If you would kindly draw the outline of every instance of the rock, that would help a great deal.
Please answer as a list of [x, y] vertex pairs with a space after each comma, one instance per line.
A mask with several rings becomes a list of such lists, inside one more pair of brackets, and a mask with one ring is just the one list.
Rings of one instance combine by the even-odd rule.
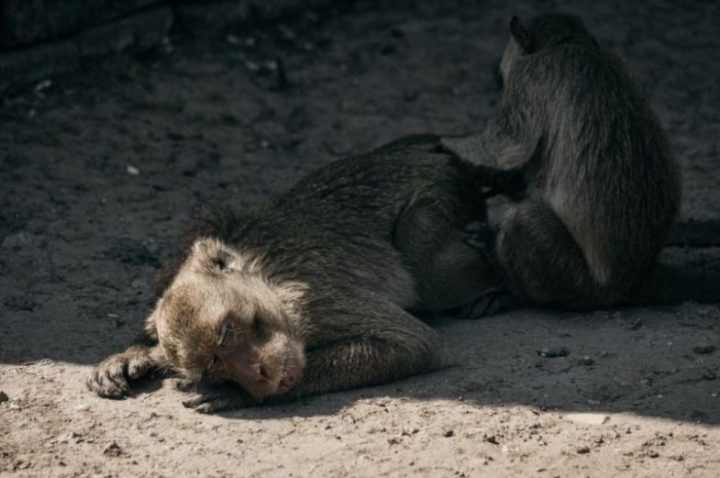
[[577, 423], [592, 425], [601, 425], [606, 423], [609, 421], [610, 417], [604, 414], [594, 413], [570, 413], [563, 416], [568, 420]]
[[542, 357], [550, 358], [563, 357], [567, 356], [570, 352], [568, 348], [564, 346], [559, 346], [561, 347], [556, 347], [544, 348], [535, 352]]
[[583, 356], [578, 362], [579, 365], [590, 366], [594, 364], [595, 362], [592, 358], [586, 355], [587, 356]]
[[8, 396], [5, 392], [1, 391], [0, 392], [0, 404], [5, 402], [9, 401], [9, 397]]
[[579, 454], [588, 454], [590, 451], [589, 447], [584, 445], [577, 448], [576, 451]]
[[709, 354], [715, 352], [716, 348], [716, 346], [715, 345], [711, 345], [707, 344], [709, 345], [703, 345], [694, 347], [693, 350], [696, 354]]
[[115, 442], [112, 442], [111, 444], [106, 447], [103, 451], [104, 455], [113, 457], [117, 457], [123, 454], [123, 452], [119, 445]]

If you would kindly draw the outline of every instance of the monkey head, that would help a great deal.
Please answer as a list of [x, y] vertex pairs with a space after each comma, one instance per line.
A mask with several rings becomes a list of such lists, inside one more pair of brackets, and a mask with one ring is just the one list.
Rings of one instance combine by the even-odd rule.
[[305, 362], [304, 346], [295, 320], [293, 307], [302, 297], [302, 286], [296, 283], [280, 285], [271, 283], [262, 275], [261, 258], [249, 259], [242, 252], [214, 239], [199, 239], [195, 243], [172, 283], [164, 293], [147, 322], [148, 331], [156, 335], [170, 365], [190, 382], [198, 382], [202, 379], [235, 382], [256, 399], [287, 392], [295, 386], [301, 378]]
[[527, 26], [516, 16], [512, 17], [510, 24], [511, 37], [503, 54], [500, 66], [500, 71], [503, 84], [507, 84], [508, 77], [513, 67], [519, 58], [560, 44], [573, 43], [587, 44], [598, 46], [596, 39], [587, 29], [579, 17], [565, 14], [551, 14], [534, 17]]

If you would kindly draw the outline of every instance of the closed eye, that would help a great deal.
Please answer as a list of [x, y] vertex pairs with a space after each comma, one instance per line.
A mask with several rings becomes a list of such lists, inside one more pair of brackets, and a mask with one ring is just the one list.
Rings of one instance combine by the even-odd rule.
[[225, 344], [229, 335], [231, 330], [229, 324], [225, 321], [223, 321], [220, 326], [218, 337], [216, 341], [216, 346], [221, 347]]
[[258, 335], [262, 333], [262, 322], [259, 316], [255, 314], [252, 324], [253, 331]]

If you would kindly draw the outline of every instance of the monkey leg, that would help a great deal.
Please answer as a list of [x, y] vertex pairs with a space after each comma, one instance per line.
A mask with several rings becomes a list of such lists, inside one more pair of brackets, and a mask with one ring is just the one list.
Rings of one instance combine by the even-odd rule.
[[511, 287], [530, 301], [537, 304], [579, 309], [610, 305], [617, 300], [610, 287], [601, 287], [593, 277], [582, 251], [562, 222], [548, 206], [540, 202], [528, 201], [517, 205], [502, 223], [495, 245], [495, 256], [501, 267], [506, 273]]
[[482, 255], [466, 243], [469, 235], [455, 227], [451, 218], [450, 207], [443, 208], [436, 202], [420, 201], [405, 210], [396, 223], [394, 241], [395, 247], [402, 253], [403, 261], [415, 278], [419, 301], [415, 309], [430, 312], [458, 308], [487, 292], [498, 289], [500, 285], [499, 278]]
[[120, 399], [130, 394], [129, 381], [138, 379], [161, 367], [165, 362], [165, 356], [159, 346], [133, 345], [124, 352], [112, 355], [104, 360], [94, 368], [87, 380], [87, 385], [90, 390], [105, 398]]
[[431, 328], [395, 304], [389, 301], [380, 301], [373, 297], [364, 297], [352, 303], [358, 307], [351, 313], [343, 309], [337, 312], [337, 317], [328, 315], [318, 320], [317, 327], [324, 328], [323, 323], [343, 330], [344, 337], [336, 337], [335, 341], [323, 345], [308, 348], [302, 379], [296, 387], [285, 394], [266, 397], [261, 400], [253, 399], [245, 392], [237, 387], [225, 385], [211, 387], [182, 404], [201, 413], [211, 413], [265, 403], [269, 404], [293, 400], [301, 397], [348, 389], [385, 383], [443, 367], [441, 339]]

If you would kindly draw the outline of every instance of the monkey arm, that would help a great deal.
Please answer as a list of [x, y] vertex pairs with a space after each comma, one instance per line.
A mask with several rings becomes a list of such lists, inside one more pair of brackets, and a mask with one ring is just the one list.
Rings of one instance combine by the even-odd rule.
[[499, 116], [490, 120], [481, 134], [463, 137], [448, 137], [441, 140], [442, 145], [448, 150], [463, 160], [478, 166], [504, 171], [515, 170], [519, 169], [529, 162], [540, 139], [540, 134], [527, 127], [524, 114], [506, 107]]
[[159, 345], [150, 345], [138, 343], [129, 347], [124, 352], [112, 355], [104, 360], [94, 368], [86, 383], [90, 390], [105, 398], [120, 399], [130, 394], [129, 381], [138, 379], [153, 371], [164, 367], [167, 362], [165, 355]]

